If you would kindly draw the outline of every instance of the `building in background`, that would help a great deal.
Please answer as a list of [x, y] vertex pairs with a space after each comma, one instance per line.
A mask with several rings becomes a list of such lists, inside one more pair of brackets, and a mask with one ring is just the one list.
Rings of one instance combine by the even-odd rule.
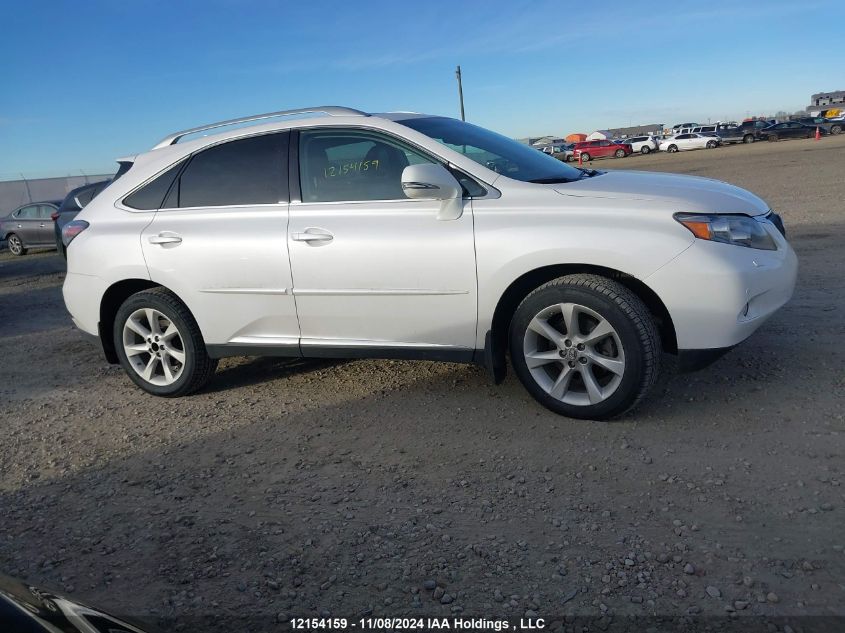
[[4, 217], [20, 206], [33, 202], [62, 199], [73, 189], [82, 185], [112, 178], [115, 174], [88, 175], [26, 179], [0, 181], [0, 217]]
[[845, 110], [845, 90], [813, 94], [811, 97], [811, 102], [807, 109], [808, 113], [812, 116], [824, 116], [821, 113], [831, 109], [841, 110]]

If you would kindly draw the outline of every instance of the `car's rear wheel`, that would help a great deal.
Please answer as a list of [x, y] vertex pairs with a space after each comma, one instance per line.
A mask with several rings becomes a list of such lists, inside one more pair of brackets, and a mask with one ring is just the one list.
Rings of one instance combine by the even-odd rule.
[[808, 139], [812, 138], [814, 135], [814, 131], [807, 131], [805, 135], [805, 138]]
[[743, 138], [743, 142], [747, 144], [749, 144], [753, 142], [755, 137], [751, 134], [746, 134]]
[[582, 161], [589, 161], [591, 160], [591, 156], [589, 153], [585, 152], [581, 152], [580, 156]]
[[706, 148], [711, 149], [715, 148], [717, 145], [718, 144], [714, 141], [708, 141], [706, 145]]
[[617, 151], [616, 149], [615, 156], [617, 158], [622, 158], [626, 156], [626, 152], [622, 149], [618, 149]]
[[776, 142], [779, 140], [777, 135], [775, 134], [768, 134], [767, 137], [767, 141], [772, 142]]
[[114, 343], [120, 363], [131, 379], [144, 390], [154, 395], [166, 397], [175, 397], [189, 394], [201, 388], [213, 374], [218, 360], [209, 358], [199, 327], [187, 307], [169, 291], [162, 289], [151, 289], [131, 295], [119, 309], [114, 324]]
[[673, 153], [678, 152], [678, 148], [677, 146], [673, 144], [674, 145], [670, 145], [667, 150], [668, 152]]
[[650, 153], [651, 152], [651, 148], [647, 145], [645, 145], [640, 149], [641, 154], [645, 155]]
[[12, 254], [17, 256], [21, 256], [26, 254], [27, 250], [24, 246], [22, 241], [18, 235], [12, 233], [7, 236], [7, 242], [9, 250]]
[[624, 413], [638, 403], [655, 383], [658, 374], [661, 349], [660, 338], [648, 309], [636, 295], [618, 282], [596, 275], [576, 274], [558, 278], [536, 289], [523, 300], [515, 312], [510, 328], [510, 352], [515, 371], [530, 394], [543, 405], [556, 413], [574, 418], [605, 419]]
[[842, 129], [843, 128], [839, 125], [832, 125], [829, 131], [829, 134], [833, 135], [837, 135], [841, 133]]

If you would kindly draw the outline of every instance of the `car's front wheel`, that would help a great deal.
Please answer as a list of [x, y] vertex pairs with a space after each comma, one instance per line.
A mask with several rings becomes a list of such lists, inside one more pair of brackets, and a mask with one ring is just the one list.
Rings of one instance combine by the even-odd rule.
[[754, 137], [752, 134], [748, 134], [743, 137], [743, 141], [745, 144], [749, 144], [753, 142], [754, 141]]
[[532, 396], [555, 413], [575, 418], [605, 419], [622, 414], [638, 403], [655, 383], [658, 374], [661, 351], [660, 339], [654, 321], [645, 305], [634, 293], [616, 281], [598, 275], [576, 274], [558, 278], [536, 289], [521, 302], [512, 319], [509, 336], [511, 359], [518, 377]]
[[678, 151], [678, 147], [674, 144], [669, 146], [667, 151], [671, 153], [679, 152]]
[[829, 134], [833, 135], [837, 135], [841, 133], [842, 129], [843, 128], [839, 125], [833, 125], [829, 130]]
[[589, 153], [585, 152], [580, 152], [580, 157], [582, 161], [589, 161], [591, 160], [591, 156]]
[[649, 154], [651, 150], [651, 149], [648, 145], [644, 145], [640, 150], [643, 155]]
[[711, 149], [715, 148], [717, 146], [717, 142], [715, 141], [708, 141], [706, 145], [706, 148]]
[[7, 236], [7, 242], [9, 250], [12, 254], [17, 256], [21, 256], [26, 254], [27, 250], [24, 246], [22, 241], [18, 235], [12, 233]]
[[114, 324], [114, 343], [120, 363], [131, 379], [144, 390], [154, 395], [166, 397], [176, 397], [189, 394], [201, 388], [213, 374], [218, 361], [209, 357], [198, 325], [188, 309], [179, 299], [167, 290], [157, 288], [136, 293], [128, 298], [119, 309]]
[[624, 150], [620, 149], [618, 150], [616, 150], [615, 154], [616, 158], [622, 158], [626, 156], [626, 152]]

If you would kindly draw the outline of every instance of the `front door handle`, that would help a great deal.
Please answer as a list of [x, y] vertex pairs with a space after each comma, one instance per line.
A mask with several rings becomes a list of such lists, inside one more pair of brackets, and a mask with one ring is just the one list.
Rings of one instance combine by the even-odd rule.
[[182, 242], [182, 238], [178, 235], [171, 233], [165, 233], [163, 232], [148, 238], [149, 243], [158, 245], [171, 244], [178, 244]]
[[305, 242], [309, 243], [312, 242], [327, 242], [333, 240], [333, 235], [330, 233], [321, 229], [309, 228], [302, 232], [292, 233], [290, 238], [294, 241]]

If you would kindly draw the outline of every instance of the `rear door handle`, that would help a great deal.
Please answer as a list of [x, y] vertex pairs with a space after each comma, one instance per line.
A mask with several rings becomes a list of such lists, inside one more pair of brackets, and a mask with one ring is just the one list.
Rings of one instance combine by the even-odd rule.
[[160, 245], [169, 244], [178, 244], [182, 242], [182, 238], [178, 235], [171, 233], [162, 232], [157, 235], [151, 236], [148, 239], [149, 243], [154, 244]]
[[312, 242], [327, 242], [333, 240], [333, 235], [330, 233], [321, 229], [312, 228], [308, 228], [303, 232], [292, 233], [290, 238], [294, 241], [305, 242], [309, 243]]

